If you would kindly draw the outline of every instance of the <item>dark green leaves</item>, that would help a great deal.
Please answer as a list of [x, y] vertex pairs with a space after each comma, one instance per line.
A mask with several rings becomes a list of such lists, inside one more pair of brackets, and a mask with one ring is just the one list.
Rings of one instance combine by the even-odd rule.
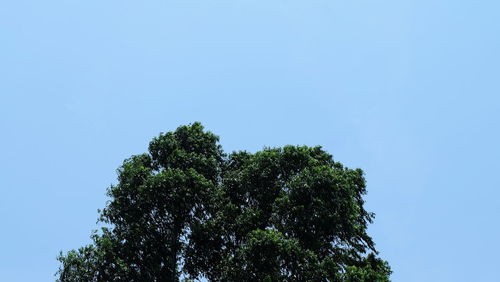
[[373, 241], [365, 231], [374, 216], [363, 208], [366, 189], [362, 171], [345, 168], [319, 147], [287, 146], [280, 148], [268, 148], [256, 153], [240, 152], [224, 155], [215, 135], [204, 131], [200, 123], [193, 123], [153, 139], [149, 146], [149, 153], [130, 157], [118, 170], [118, 183], [107, 190], [110, 200], [101, 214], [101, 220], [111, 227], [93, 235], [93, 244], [58, 257], [62, 264], [59, 273], [59, 281], [178, 281], [183, 273], [193, 279], [204, 277], [212, 281], [388, 281], [390, 273], [389, 265], [368, 251], [376, 252]]

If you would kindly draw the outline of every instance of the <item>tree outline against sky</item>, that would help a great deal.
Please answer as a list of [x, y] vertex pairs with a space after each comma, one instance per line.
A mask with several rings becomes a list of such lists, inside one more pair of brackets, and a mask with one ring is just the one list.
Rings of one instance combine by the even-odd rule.
[[93, 244], [59, 255], [60, 267], [57, 281], [177, 281], [181, 279], [206, 279], [210, 281], [388, 281], [391, 271], [387, 262], [379, 258], [372, 239], [365, 231], [375, 216], [364, 209], [365, 182], [362, 170], [346, 168], [320, 147], [286, 146], [279, 148], [267, 148], [255, 153], [242, 151], [225, 154], [216, 135], [204, 129], [198, 121], [190, 125], [178, 127], [175, 131], [161, 134], [149, 143], [149, 152], [128, 158], [118, 170], [118, 184], [109, 187], [107, 193], [110, 199], [100, 214], [100, 221], [108, 225], [92, 235]]

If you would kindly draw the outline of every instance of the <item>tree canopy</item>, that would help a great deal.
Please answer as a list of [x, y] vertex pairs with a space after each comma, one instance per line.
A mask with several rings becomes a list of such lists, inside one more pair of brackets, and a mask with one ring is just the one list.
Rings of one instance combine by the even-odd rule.
[[57, 276], [59, 281], [172, 281], [205, 279], [211, 281], [388, 281], [391, 271], [387, 262], [379, 258], [373, 240], [367, 233], [367, 227], [375, 216], [364, 208], [365, 181], [362, 170], [346, 168], [320, 147], [286, 146], [279, 148], [267, 148], [255, 153], [243, 151], [224, 153], [216, 135], [204, 129], [199, 122], [178, 127], [175, 131], [161, 134], [150, 142], [148, 153], [129, 157], [118, 170], [118, 183], [108, 188], [107, 193], [110, 199], [100, 214], [99, 220], [108, 226], [92, 233], [92, 244], [61, 254], [58, 258], [61, 263]]

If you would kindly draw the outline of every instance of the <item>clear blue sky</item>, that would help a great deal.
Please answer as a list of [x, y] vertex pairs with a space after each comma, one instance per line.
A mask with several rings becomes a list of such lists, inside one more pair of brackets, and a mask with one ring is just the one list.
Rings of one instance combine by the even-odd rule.
[[91, 230], [96, 227], [97, 210], [105, 205], [105, 189], [117, 180], [115, 171], [125, 157], [145, 151], [151, 138], [180, 125], [199, 120], [210, 130], [219, 135], [225, 150], [258, 150], [266, 146], [281, 146], [287, 144], [321, 145], [347, 166], [365, 169], [368, 184], [367, 207], [378, 215], [370, 230], [382, 257], [389, 261], [394, 271], [393, 281], [498, 281], [500, 182], [500, 112], [500, 2], [463, 0], [320, 1], [190, 0], [168, 1], [91, 0], [39, 1], [4, 1], [0, 6], [0, 214], [2, 219], [0, 237], [0, 281], [53, 281], [58, 264], [55, 259], [59, 251], [78, 247], [88, 243]]

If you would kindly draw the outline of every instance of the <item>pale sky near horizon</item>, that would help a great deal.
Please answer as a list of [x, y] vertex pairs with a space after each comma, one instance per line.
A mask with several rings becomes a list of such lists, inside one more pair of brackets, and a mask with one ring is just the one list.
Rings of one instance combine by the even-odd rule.
[[463, 0], [318, 1], [181, 0], [175, 1], [85, 0], [37, 1], [17, 0], [0, 3], [0, 214], [2, 219], [0, 237], [0, 281], [52, 281], [59, 265], [55, 258], [59, 253], [88, 243], [91, 230], [96, 228], [97, 210], [105, 205], [105, 189], [116, 180], [116, 168], [130, 155], [145, 152], [151, 138], [184, 124], [200, 120], [207, 129], [220, 136], [224, 150], [259, 150], [265, 146], [300, 145], [321, 145], [339, 161], [350, 167], [363, 168], [368, 183], [367, 208], [377, 214], [369, 230], [383, 259], [388, 260], [394, 272], [393, 282], [498, 281], [498, 261], [500, 229], [497, 218], [500, 211], [499, 171], [500, 73], [500, 2]]

